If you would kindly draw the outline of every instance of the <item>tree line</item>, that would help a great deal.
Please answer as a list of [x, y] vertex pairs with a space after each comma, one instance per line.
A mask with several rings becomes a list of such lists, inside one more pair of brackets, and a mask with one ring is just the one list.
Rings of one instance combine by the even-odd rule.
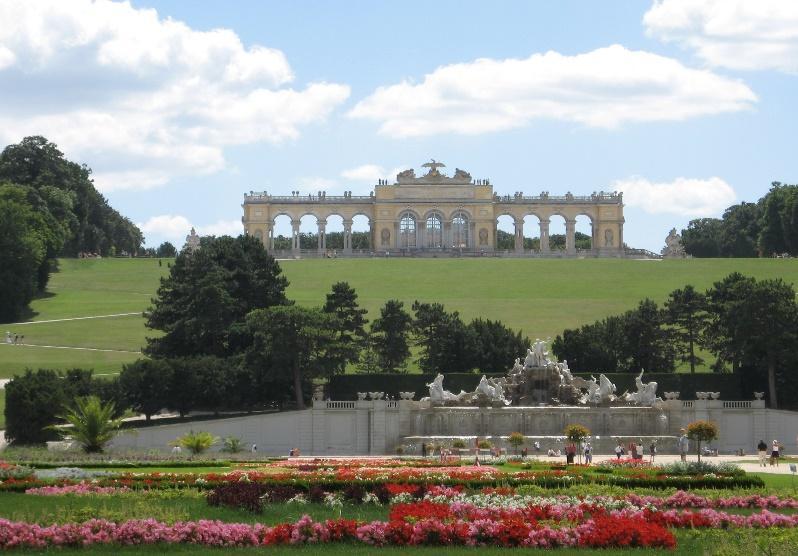
[[771, 407], [778, 407], [777, 392], [787, 389], [791, 398], [797, 384], [793, 370], [798, 360], [798, 309], [793, 287], [780, 279], [760, 280], [733, 272], [703, 293], [689, 285], [671, 292], [661, 309], [650, 299], [642, 300], [635, 309], [574, 329], [569, 329], [556, 337], [552, 347], [555, 354], [580, 372], [621, 371], [638, 372], [643, 371], [673, 372], [677, 362], [689, 364], [691, 372], [705, 361], [699, 356], [701, 350], [710, 351], [716, 359], [712, 366], [714, 372], [742, 372], [750, 379], [751, 384], [766, 383]]
[[770, 191], [755, 203], [743, 202], [726, 209], [721, 218], [703, 218], [690, 221], [687, 228], [681, 231], [681, 241], [686, 253], [695, 257], [767, 257], [786, 254], [798, 256], [798, 185], [791, 185], [773, 182]]
[[137, 252], [143, 241], [142, 233], [132, 222], [110, 207], [105, 198], [94, 188], [89, 167], [66, 160], [56, 146], [43, 137], [27, 137], [17, 144], [7, 146], [0, 154], [0, 321], [20, 320], [33, 296], [45, 289], [57, 256], [75, 256], [84, 252], [108, 255]]

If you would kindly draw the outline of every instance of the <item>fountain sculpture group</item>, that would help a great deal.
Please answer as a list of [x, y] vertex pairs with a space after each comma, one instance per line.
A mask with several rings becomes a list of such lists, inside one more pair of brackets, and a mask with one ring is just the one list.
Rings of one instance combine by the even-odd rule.
[[483, 376], [473, 392], [462, 391], [457, 395], [443, 388], [444, 375], [438, 374], [433, 382], [428, 384], [430, 396], [420, 400], [430, 406], [470, 406], [487, 407], [552, 405], [559, 406], [620, 406], [659, 407], [662, 401], [656, 394], [657, 382], [642, 383], [643, 371], [636, 379], [636, 391], [616, 396], [616, 387], [604, 374], [600, 374], [598, 380], [594, 377], [589, 380], [573, 376], [566, 361], [558, 362], [546, 348], [546, 342], [537, 339], [527, 352], [523, 365], [518, 357], [506, 377], [490, 378]]

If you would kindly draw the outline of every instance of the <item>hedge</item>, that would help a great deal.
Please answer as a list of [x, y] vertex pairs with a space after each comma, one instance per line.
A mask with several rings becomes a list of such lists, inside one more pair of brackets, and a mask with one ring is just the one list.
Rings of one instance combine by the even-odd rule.
[[[356, 400], [358, 392], [367, 392], [380, 391], [397, 398], [401, 391], [414, 391], [417, 399], [430, 395], [427, 384], [431, 383], [436, 376], [431, 374], [386, 374], [359, 374], [337, 375], [331, 378], [328, 387], [328, 396], [333, 400]], [[748, 400], [753, 398], [753, 392], [744, 392], [741, 374], [690, 373], [646, 373], [643, 378], [645, 382], [654, 381], [658, 383], [658, 393], [661, 397], [665, 391], [676, 391], [681, 393], [680, 399], [693, 400], [697, 391], [705, 391], [720, 392], [722, 400]], [[474, 373], [451, 373], [445, 375], [444, 388], [457, 394], [460, 390], [474, 391], [482, 375]], [[627, 390], [631, 392], [636, 391], [635, 382], [636, 373], [606, 373], [607, 377], [615, 384], [619, 395]], [[574, 373], [574, 375], [589, 379], [591, 373]], [[488, 377], [499, 377], [505, 374], [487, 374]]]

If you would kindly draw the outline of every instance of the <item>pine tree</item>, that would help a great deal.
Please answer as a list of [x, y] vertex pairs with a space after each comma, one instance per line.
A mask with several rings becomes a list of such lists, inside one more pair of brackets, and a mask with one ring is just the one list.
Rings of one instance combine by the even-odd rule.
[[403, 302], [396, 300], [389, 300], [381, 310], [379, 318], [374, 320], [371, 326], [371, 340], [379, 368], [383, 372], [400, 372], [404, 370], [405, 363], [410, 354], [408, 339], [412, 324], [412, 318], [403, 308]]
[[345, 371], [345, 366], [350, 363], [356, 363], [359, 359], [360, 351], [364, 347], [366, 338], [365, 326], [368, 321], [365, 317], [367, 310], [359, 308], [357, 301], [357, 295], [354, 289], [346, 282], [338, 282], [333, 285], [331, 293], [327, 294], [323, 311], [336, 317], [340, 323], [339, 340], [342, 348], [345, 352], [341, 372]]
[[684, 289], [673, 290], [665, 304], [664, 317], [676, 349], [678, 360], [690, 364], [691, 373], [695, 373], [695, 366], [703, 363], [703, 359], [694, 354], [696, 346], [702, 347], [702, 333], [708, 321], [706, 297], [688, 284]]

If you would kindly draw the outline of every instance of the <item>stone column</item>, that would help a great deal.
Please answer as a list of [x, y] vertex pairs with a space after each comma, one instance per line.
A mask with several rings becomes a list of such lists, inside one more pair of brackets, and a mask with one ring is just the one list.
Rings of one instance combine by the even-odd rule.
[[452, 248], [452, 225], [451, 221], [442, 220], [441, 224], [442, 226], [441, 230], [442, 238], [442, 242], [443, 248], [450, 249]]
[[300, 231], [300, 220], [291, 220], [292, 230], [292, 252], [295, 254], [299, 254], [300, 250], [300, 241], [299, 237]]
[[343, 220], [344, 231], [343, 236], [344, 237], [343, 252], [346, 254], [352, 254], [352, 236], [351, 238], [352, 230], [352, 220]]
[[318, 235], [318, 250], [319, 254], [324, 254], [326, 247], [326, 221], [320, 219], [317, 223]]
[[267, 250], [272, 249], [271, 241], [272, 231], [272, 224], [267, 223], [264, 230], [263, 243], [264, 246]]
[[566, 254], [571, 255], [576, 255], [575, 238], [575, 227], [576, 221], [574, 220], [566, 219], [565, 225], [566, 229]]
[[618, 250], [622, 257], [624, 255], [624, 251], [623, 228], [624, 222], [623, 220], [618, 223]]
[[403, 248], [402, 241], [400, 237], [400, 225], [399, 221], [395, 221], [394, 224], [393, 238], [395, 249], [399, 249]]
[[417, 248], [423, 249], [427, 249], [427, 238], [426, 221], [418, 221], [417, 224]]
[[519, 254], [524, 253], [523, 236], [523, 219], [519, 220], [517, 218], [514, 222], [514, 244], [515, 252]]
[[545, 220], [541, 219], [539, 224], [540, 230], [540, 252], [546, 254], [550, 253], [549, 234], [550, 220]]

